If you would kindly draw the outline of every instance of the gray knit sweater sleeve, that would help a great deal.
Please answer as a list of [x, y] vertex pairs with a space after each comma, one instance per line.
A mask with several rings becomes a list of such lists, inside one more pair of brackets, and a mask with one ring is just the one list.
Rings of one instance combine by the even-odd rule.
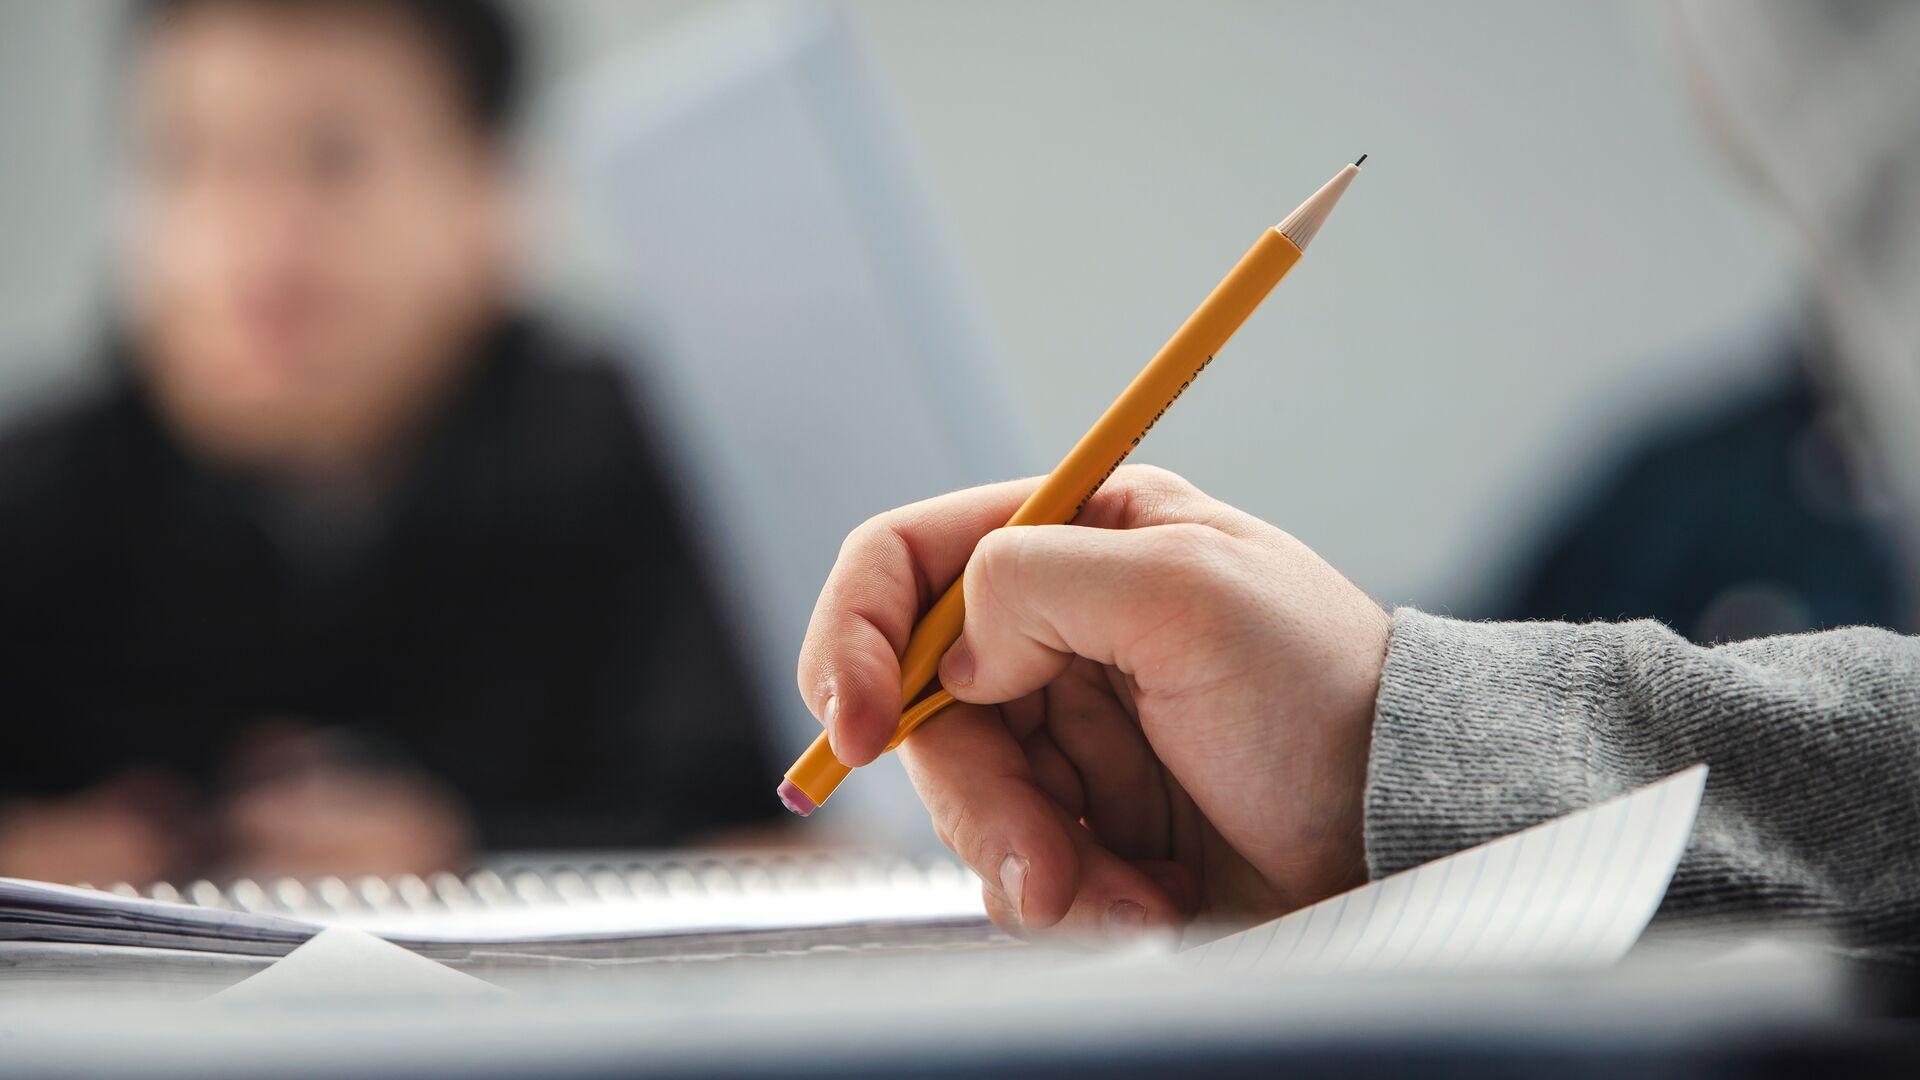
[[1396, 613], [1378, 700], [1366, 803], [1365, 838], [1372, 875], [1387, 875], [1612, 797], [1701, 761], [1711, 766], [1705, 798], [1689, 847], [1661, 910], [1661, 919], [1730, 917], [1800, 924], [1832, 935], [1843, 948], [1889, 959], [1920, 962], [1920, 639], [1859, 628], [1706, 647], [1694, 646], [1657, 623], [1464, 623], [1403, 608]]

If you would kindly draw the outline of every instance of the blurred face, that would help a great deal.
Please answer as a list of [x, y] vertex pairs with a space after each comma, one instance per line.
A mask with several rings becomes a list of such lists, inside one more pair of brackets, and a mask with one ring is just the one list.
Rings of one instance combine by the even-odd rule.
[[147, 40], [133, 84], [137, 171], [126, 264], [135, 330], [147, 379], [170, 426], [201, 453], [233, 463], [320, 470], [366, 464], [394, 446], [455, 375], [468, 340], [498, 305], [506, 265], [505, 194], [492, 149], [470, 125], [448, 73], [410, 24], [375, 11], [293, 5], [277, 10], [207, 3], [162, 26]]

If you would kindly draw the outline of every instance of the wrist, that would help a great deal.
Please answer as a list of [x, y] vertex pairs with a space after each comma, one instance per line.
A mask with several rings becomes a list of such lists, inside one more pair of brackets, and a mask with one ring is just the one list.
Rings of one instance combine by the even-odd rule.
[[1354, 621], [1354, 638], [1347, 651], [1350, 665], [1340, 699], [1345, 701], [1336, 724], [1340, 734], [1336, 756], [1338, 776], [1334, 798], [1337, 809], [1338, 851], [1329, 854], [1345, 874], [1344, 887], [1357, 887], [1369, 880], [1365, 814], [1373, 749], [1376, 709], [1391, 641], [1393, 617], [1368, 598], [1365, 608]]

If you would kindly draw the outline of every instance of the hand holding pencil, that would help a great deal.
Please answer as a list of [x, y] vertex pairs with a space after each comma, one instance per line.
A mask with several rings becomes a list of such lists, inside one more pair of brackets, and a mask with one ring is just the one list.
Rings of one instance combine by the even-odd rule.
[[989, 913], [1009, 931], [1102, 938], [1199, 919], [1247, 926], [1365, 882], [1361, 814], [1375, 697], [1390, 620], [1379, 606], [1293, 538], [1160, 470], [1130, 465], [1118, 471], [1069, 526], [998, 527], [1043, 482], [1036, 478], [959, 492], [883, 514], [852, 534], [825, 586], [803, 647], [799, 676], [817, 710], [823, 686], [834, 696], [829, 733], [850, 764], [870, 761], [893, 737], [900, 683], [898, 652], [924, 602], [923, 585], [965, 573], [966, 629], [939, 666], [942, 683], [961, 701], [900, 746], [899, 753], [941, 839], [984, 879]]
[[[1298, 262], [1367, 158], [1363, 155], [1332, 178], [1281, 223], [1266, 231], [1065, 457], [1002, 524], [1009, 526], [1063, 524], [1072, 520], [1273, 289]], [[961, 586], [955, 581], [935, 600], [900, 648], [899, 667], [902, 711], [887, 749], [894, 748], [954, 699], [944, 688], [925, 693], [941, 654], [959, 638], [965, 610]], [[805, 686], [801, 689], [828, 728], [788, 770], [777, 794], [789, 809], [805, 817], [823, 804], [850, 771], [830, 742], [835, 695]]]
[[1256, 922], [1365, 881], [1361, 812], [1371, 720], [1390, 621], [1378, 606], [1287, 534], [1206, 497], [1171, 473], [1119, 466], [1296, 262], [1355, 176], [1362, 156], [1260, 239], [1049, 476], [956, 493], [878, 516], [850, 536], [819, 599], [800, 658], [799, 687], [826, 730], [788, 772], [779, 795], [795, 813], [811, 814], [852, 768], [898, 748], [942, 840], [982, 876], [994, 919], [1017, 932], [1058, 927], [1083, 936], [1124, 934], [1199, 918], [1228, 925]]

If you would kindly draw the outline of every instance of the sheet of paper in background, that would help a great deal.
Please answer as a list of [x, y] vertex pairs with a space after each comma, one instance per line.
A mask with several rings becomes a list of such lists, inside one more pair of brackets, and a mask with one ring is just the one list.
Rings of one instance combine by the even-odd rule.
[[1631, 948], [1656, 910], [1687, 843], [1704, 789], [1708, 767], [1698, 765], [1624, 796], [1401, 873], [1182, 954], [1179, 961], [1200, 972], [1286, 974], [1570, 969], [1608, 966]]
[[347, 927], [333, 927], [320, 932], [266, 969], [208, 998], [222, 1005], [346, 998], [380, 1000], [488, 996], [504, 993], [495, 986], [365, 932]]

